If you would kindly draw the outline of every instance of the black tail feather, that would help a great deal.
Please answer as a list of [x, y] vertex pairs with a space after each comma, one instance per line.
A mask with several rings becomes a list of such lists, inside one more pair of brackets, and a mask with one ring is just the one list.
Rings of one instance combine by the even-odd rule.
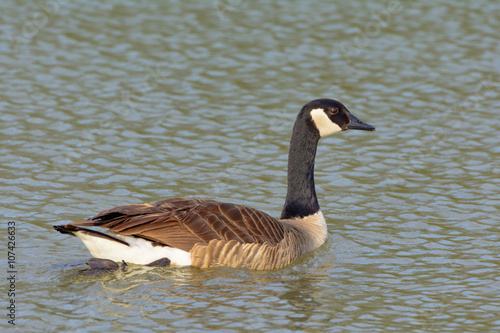
[[75, 236], [74, 233], [74, 232], [79, 230], [75, 227], [70, 225], [53, 225], [53, 228], [63, 234], [69, 234]]
[[124, 245], [129, 246], [127, 242], [117, 238], [105, 233], [93, 230], [75, 226], [70, 224], [66, 224], [68, 225], [53, 225], [54, 229], [62, 233], [63, 234], [69, 234], [75, 236], [75, 232], [79, 231], [93, 236], [102, 238], [114, 241], [120, 243]]

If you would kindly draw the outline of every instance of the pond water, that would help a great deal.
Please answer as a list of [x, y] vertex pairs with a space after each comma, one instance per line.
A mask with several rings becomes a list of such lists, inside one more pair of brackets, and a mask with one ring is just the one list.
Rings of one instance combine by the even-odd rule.
[[[15, 275], [15, 295], [8, 296], [8, 284], [3, 289], [1, 327], [27, 332], [154, 332], [255, 331], [278, 332], [500, 332], [499, 222], [500, 192], [500, 82], [499, 3], [495, 1], [390, 1], [308, 2], [223, 0], [204, 1], [80, 1], [46, 0], [3, 2], [1, 13], [0, 65], [1, 211], [5, 276]], [[78, 239], [54, 232], [51, 225], [84, 219], [112, 206], [153, 201], [176, 196], [204, 197], [248, 205], [279, 217], [286, 191], [286, 159], [292, 124], [302, 104], [320, 97], [339, 99], [359, 118], [377, 127], [377, 132], [344, 132], [320, 141], [316, 163], [317, 194], [328, 224], [329, 236], [326, 244], [285, 269], [267, 272], [222, 268], [204, 270], [190, 267], [131, 268], [97, 277], [76, 275], [91, 256]], [[15, 223], [14, 267], [8, 268], [8, 221]], [[9, 301], [15, 300], [15, 326], [8, 323]]]

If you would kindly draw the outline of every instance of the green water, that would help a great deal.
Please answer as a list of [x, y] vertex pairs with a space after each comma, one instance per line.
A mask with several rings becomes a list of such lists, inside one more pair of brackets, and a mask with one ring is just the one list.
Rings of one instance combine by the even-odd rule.
[[[2, 1], [0, 15], [0, 169], [3, 264], [2, 272], [8, 273], [8, 220], [16, 223], [15, 274], [16, 328], [23, 332], [163, 332], [167, 331], [366, 332], [500, 332], [499, 221], [500, 193], [500, 66], [499, 19], [500, 4], [496, 1], [372, 1], [329, 2], [325, 1], [129, 1]], [[319, 97], [337, 98], [361, 119], [377, 127], [377, 132], [346, 132], [321, 140], [316, 163], [317, 192], [330, 234], [326, 245], [281, 271], [265, 272], [232, 269], [154, 268], [131, 267], [126, 271], [95, 278], [75, 275], [90, 255], [78, 239], [56, 233], [51, 225], [80, 220], [116, 205], [156, 201], [175, 196], [204, 197], [249, 205], [279, 217], [286, 191], [286, 159], [292, 124], [302, 104]], [[13, 328], [8, 322], [8, 283], [1, 290], [0, 327]]]

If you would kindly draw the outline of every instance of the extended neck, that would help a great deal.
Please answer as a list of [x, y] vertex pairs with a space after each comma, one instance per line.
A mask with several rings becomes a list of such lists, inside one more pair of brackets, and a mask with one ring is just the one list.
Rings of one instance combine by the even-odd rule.
[[288, 162], [288, 186], [286, 199], [281, 218], [285, 219], [302, 218], [318, 212], [320, 208], [318, 202], [315, 190], [314, 177], [314, 167], [316, 151], [319, 138], [319, 134], [313, 127], [312, 121], [299, 117], [294, 126], [290, 146]]

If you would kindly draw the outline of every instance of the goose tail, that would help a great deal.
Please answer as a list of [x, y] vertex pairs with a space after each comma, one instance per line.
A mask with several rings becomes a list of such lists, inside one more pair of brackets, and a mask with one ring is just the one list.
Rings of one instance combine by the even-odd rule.
[[74, 236], [78, 236], [76, 233], [86, 234], [87, 235], [104, 239], [120, 243], [129, 247], [129, 243], [125, 241], [111, 235], [102, 232], [81, 227], [70, 224], [65, 225], [54, 225], [53, 228], [63, 234], [68, 234]]

